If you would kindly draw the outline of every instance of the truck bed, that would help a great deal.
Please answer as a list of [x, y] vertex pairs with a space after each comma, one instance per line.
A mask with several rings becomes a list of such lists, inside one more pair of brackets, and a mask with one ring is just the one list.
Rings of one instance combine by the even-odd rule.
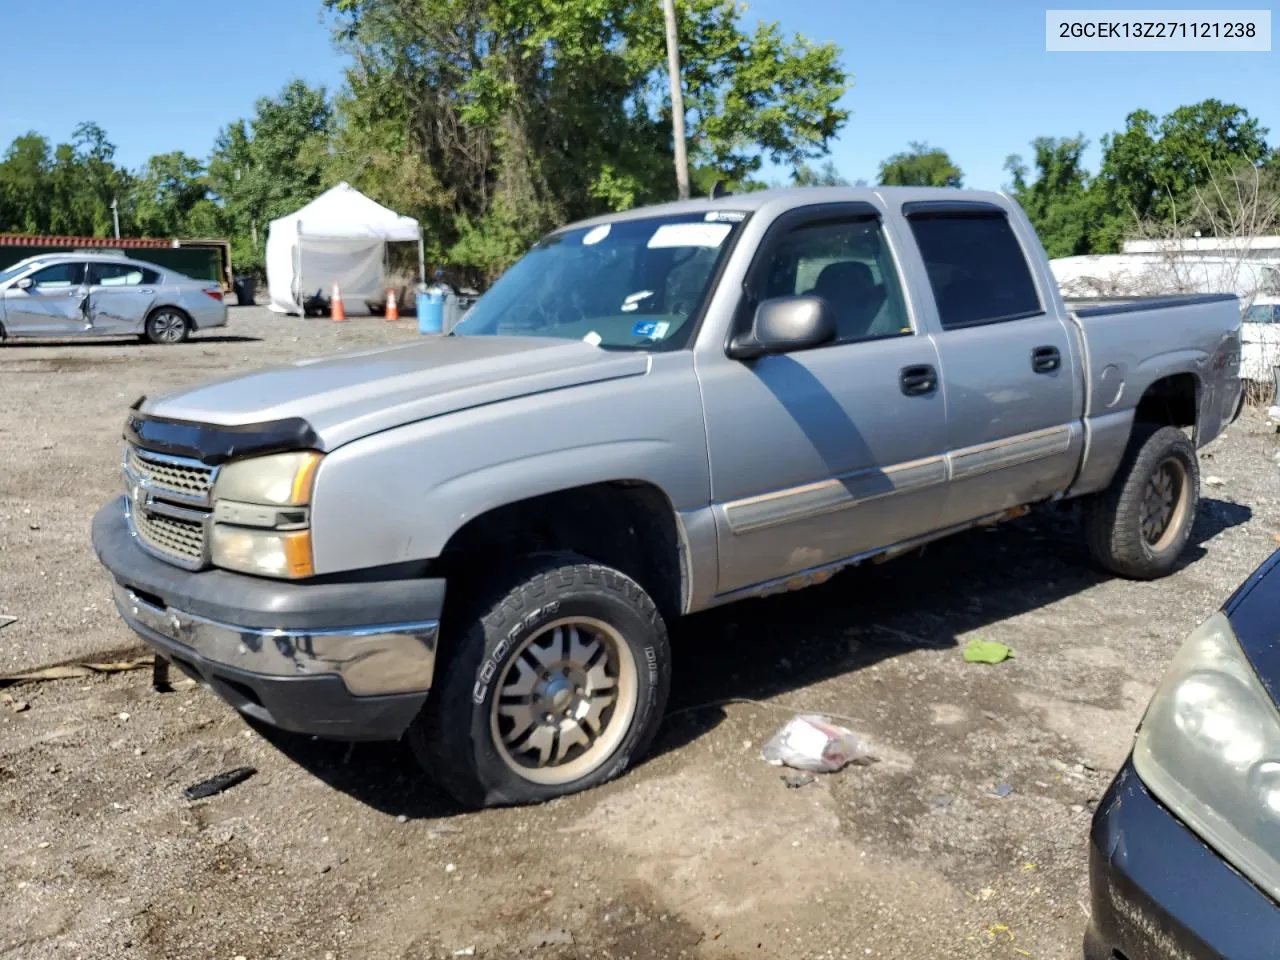
[[[1085, 359], [1084, 421], [1088, 432], [1087, 453], [1073, 492], [1084, 493], [1101, 489], [1116, 469], [1128, 439], [1137, 404], [1150, 383], [1186, 370], [1189, 357], [1202, 370], [1196, 387], [1199, 411], [1195, 440], [1198, 447], [1215, 438], [1234, 416], [1239, 398], [1239, 380], [1241, 316], [1238, 299], [1232, 294], [1199, 294], [1170, 296], [1066, 300]], [[1156, 344], [1178, 344], [1177, 351], [1161, 350]]]
[[1107, 298], [1063, 298], [1067, 308], [1081, 318], [1109, 314], [1146, 311], [1156, 309], [1166, 309], [1227, 300], [1232, 301], [1238, 300], [1234, 294], [1177, 294], [1154, 296], [1115, 297]]

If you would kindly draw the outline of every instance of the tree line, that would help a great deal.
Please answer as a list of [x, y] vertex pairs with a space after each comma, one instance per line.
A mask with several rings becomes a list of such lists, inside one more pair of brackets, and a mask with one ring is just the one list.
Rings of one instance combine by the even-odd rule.
[[[261, 271], [267, 225], [342, 180], [423, 223], [430, 261], [477, 282], [493, 278], [548, 229], [580, 217], [673, 198], [675, 191], [662, 14], [658, 3], [603, 0], [324, 0], [338, 47], [351, 58], [345, 84], [336, 95], [296, 80], [220, 131], [206, 159], [177, 152], [154, 155], [137, 171], [121, 167], [105, 131], [91, 122], [77, 127], [69, 143], [53, 144], [35, 131], [16, 138], [0, 160], [0, 231], [111, 236], [114, 201], [122, 235], [229, 237], [238, 272]], [[850, 116], [839, 103], [851, 84], [838, 46], [789, 35], [770, 22], [748, 30], [734, 0], [681, 0], [679, 30], [693, 192], [706, 194], [718, 180], [737, 192], [774, 185], [761, 175], [766, 166], [788, 171], [789, 183], [845, 184], [826, 154]], [[1027, 210], [1053, 256], [1115, 250], [1134, 223], [1188, 215], [1209, 182], [1245, 168], [1280, 174], [1280, 152], [1266, 144], [1267, 131], [1241, 107], [1208, 100], [1159, 117], [1140, 109], [1129, 116], [1124, 130], [1103, 137], [1101, 168], [1093, 174], [1083, 168], [1084, 137], [1036, 139], [1029, 163], [1009, 157], [1010, 190]], [[879, 165], [879, 183], [961, 187], [964, 175], [942, 148], [916, 141]]]

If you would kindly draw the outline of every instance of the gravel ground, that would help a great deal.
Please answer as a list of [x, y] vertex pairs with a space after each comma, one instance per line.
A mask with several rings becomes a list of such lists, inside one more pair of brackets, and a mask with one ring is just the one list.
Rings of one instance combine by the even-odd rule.
[[[819, 588], [713, 611], [675, 625], [676, 677], [671, 713], [652, 756], [615, 784], [541, 807], [461, 815], [433, 791], [400, 745], [341, 745], [254, 731], [211, 695], [191, 686], [156, 695], [145, 671], [13, 686], [0, 710], [0, 955], [28, 958], [331, 958], [531, 957], [1076, 958], [1087, 913], [1086, 840], [1090, 812], [1128, 748], [1135, 722], [1181, 639], [1275, 548], [1280, 522], [1280, 438], [1250, 414], [1201, 454], [1205, 497], [1184, 569], [1157, 584], [1108, 580], [1085, 565], [1069, 513], [1046, 514], [932, 545], [923, 554], [839, 576]], [[130, 651], [136, 644], [114, 615], [87, 538], [91, 513], [118, 489], [118, 440], [124, 408], [135, 398], [222, 373], [355, 346], [412, 338], [411, 323], [299, 321], [239, 309], [228, 331], [175, 348], [111, 345], [4, 346], [0, 359], [0, 612], [20, 619], [0, 631], [0, 672]], [[792, 790], [759, 756], [760, 745], [794, 711], [838, 714], [867, 739], [880, 759]], [[214, 799], [187, 802], [183, 786], [242, 763], [257, 767], [257, 775]], [[999, 666], [965, 665], [958, 648], [974, 637], [1007, 642], [1017, 655]]]

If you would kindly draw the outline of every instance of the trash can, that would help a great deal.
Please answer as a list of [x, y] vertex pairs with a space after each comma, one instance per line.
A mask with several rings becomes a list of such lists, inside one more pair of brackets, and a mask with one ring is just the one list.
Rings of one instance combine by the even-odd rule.
[[256, 280], [252, 277], [236, 277], [233, 282], [233, 287], [237, 300], [237, 306], [255, 306]]
[[424, 335], [431, 334], [439, 334], [443, 332], [444, 309], [444, 299], [442, 294], [437, 290], [418, 291], [416, 299], [416, 308], [419, 333]]

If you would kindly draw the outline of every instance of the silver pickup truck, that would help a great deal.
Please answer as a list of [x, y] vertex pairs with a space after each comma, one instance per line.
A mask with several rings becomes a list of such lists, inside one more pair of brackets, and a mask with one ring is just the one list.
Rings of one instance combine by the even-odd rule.
[[1004, 195], [952, 190], [804, 188], [689, 201], [604, 216], [554, 231], [500, 278], [451, 335], [239, 376], [135, 404], [126, 421], [125, 494], [97, 513], [92, 535], [125, 621], [161, 654], [260, 723], [338, 739], [406, 739], [437, 782], [468, 807], [541, 801], [614, 778], [648, 745], [663, 717], [671, 669], [666, 625], [681, 614], [827, 579], [837, 570], [1064, 498], [1082, 498], [1087, 541], [1098, 562], [1121, 577], [1154, 578], [1172, 571], [1189, 537], [1198, 501], [1197, 451], [1239, 414], [1240, 309], [1232, 296], [1177, 297], [1067, 308], [1026, 215]]

